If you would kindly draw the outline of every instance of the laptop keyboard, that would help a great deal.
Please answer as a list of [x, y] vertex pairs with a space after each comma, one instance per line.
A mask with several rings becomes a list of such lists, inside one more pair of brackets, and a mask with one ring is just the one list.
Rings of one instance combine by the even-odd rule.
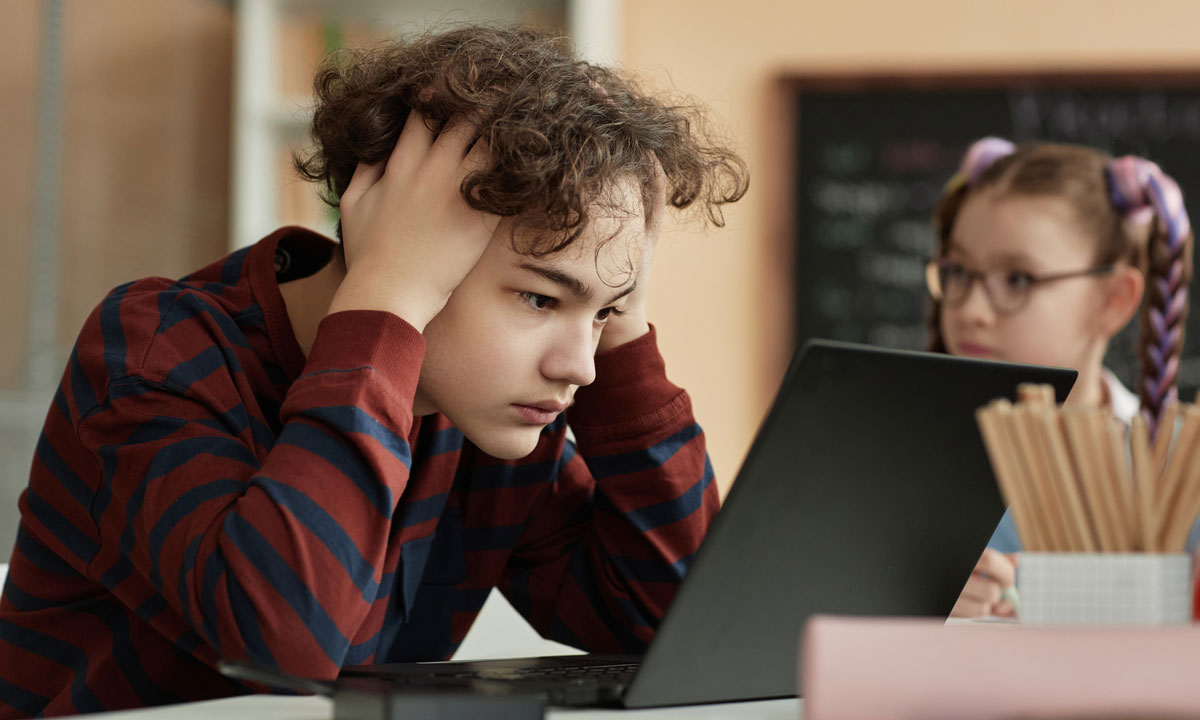
[[617, 705], [632, 682], [639, 666], [637, 660], [580, 655], [539, 659], [535, 662], [432, 663], [425, 667], [408, 665], [402, 673], [389, 673], [384, 665], [370, 669], [350, 670], [347, 674], [373, 676], [403, 687], [439, 689], [470, 688], [480, 692], [519, 692], [540, 695], [550, 704], [568, 706]]
[[587, 680], [592, 679], [598, 682], [632, 681], [638, 667], [638, 663], [615, 663], [603, 665], [551, 666], [516, 668], [501, 668], [475, 669], [459, 673], [455, 673], [450, 676], [459, 679], [502, 680]]

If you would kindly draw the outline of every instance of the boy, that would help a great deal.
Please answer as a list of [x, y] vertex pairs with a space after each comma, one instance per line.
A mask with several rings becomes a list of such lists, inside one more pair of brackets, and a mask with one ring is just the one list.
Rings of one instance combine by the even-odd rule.
[[150, 278], [114, 289], [85, 324], [47, 418], [21, 506], [22, 520], [0, 609], [0, 717], [87, 712], [223, 696], [248, 691], [213, 670], [218, 659], [244, 659], [302, 676], [332, 679], [342, 665], [450, 657], [492, 588], [497, 586], [543, 635], [592, 651], [638, 651], [650, 640], [717, 508], [717, 492], [687, 395], [667, 380], [643, 306], [651, 259], [664, 207], [699, 205], [720, 225], [720, 206], [746, 192], [745, 166], [735, 155], [702, 139], [691, 111], [665, 106], [606, 70], [573, 60], [554, 40], [524, 29], [466, 28], [357, 54], [319, 73], [314, 154], [297, 162], [303, 174], [324, 183], [341, 214], [342, 244], [290, 227], [178, 281]]

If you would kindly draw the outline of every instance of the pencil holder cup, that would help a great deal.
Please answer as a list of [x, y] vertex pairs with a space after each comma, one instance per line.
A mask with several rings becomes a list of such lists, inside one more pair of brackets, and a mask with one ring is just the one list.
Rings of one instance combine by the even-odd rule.
[[1189, 624], [1192, 620], [1191, 558], [1186, 554], [1118, 553], [1049, 553], [1027, 552], [1021, 554], [1017, 576], [1020, 604], [1019, 617], [1023, 624], [1166, 625]]

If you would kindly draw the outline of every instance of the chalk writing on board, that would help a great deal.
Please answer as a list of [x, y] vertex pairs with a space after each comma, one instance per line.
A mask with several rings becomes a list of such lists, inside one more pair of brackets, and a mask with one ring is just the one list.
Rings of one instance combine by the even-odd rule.
[[1062, 141], [1106, 146], [1115, 142], [1129, 142], [1136, 144], [1200, 140], [1200, 97], [1168, 97], [1165, 92], [1143, 92], [1118, 96], [1087, 94], [1081, 92], [1025, 90], [1010, 93], [1009, 100], [1013, 136], [1020, 138], [1055, 138]]

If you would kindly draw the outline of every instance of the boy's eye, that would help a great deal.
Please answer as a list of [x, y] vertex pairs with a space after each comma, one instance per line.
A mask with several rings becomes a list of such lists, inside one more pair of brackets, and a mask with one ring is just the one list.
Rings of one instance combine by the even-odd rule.
[[547, 310], [553, 307], [555, 302], [554, 298], [547, 296], [531, 292], [524, 291], [520, 293], [521, 298], [535, 310]]
[[597, 322], [604, 323], [612, 317], [622, 315], [623, 311], [613, 307], [606, 307], [598, 312], [596, 315]]

